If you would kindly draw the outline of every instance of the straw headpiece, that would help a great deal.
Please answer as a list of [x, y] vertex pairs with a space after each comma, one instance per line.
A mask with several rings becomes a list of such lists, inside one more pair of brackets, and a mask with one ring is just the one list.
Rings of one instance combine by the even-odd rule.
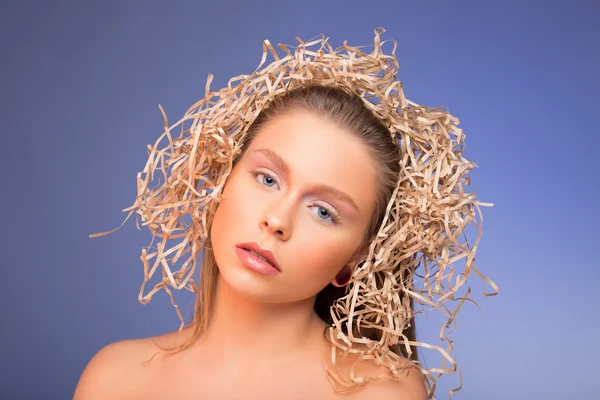
[[[494, 288], [494, 293], [482, 293], [487, 297], [498, 292], [497, 286], [474, 267], [475, 253], [482, 232], [475, 215], [482, 219], [480, 207], [494, 205], [475, 201], [475, 194], [464, 192], [470, 182], [468, 173], [476, 165], [463, 157], [465, 135], [457, 126], [459, 121], [444, 109], [421, 106], [405, 98], [401, 82], [396, 77], [399, 67], [395, 54], [396, 42], [390, 54], [384, 53], [380, 36], [385, 30], [377, 28], [371, 53], [345, 43], [335, 50], [323, 36], [305, 43], [298, 38], [299, 46], [279, 45], [282, 56], [265, 39], [261, 63], [253, 73], [232, 78], [226, 87], [216, 92], [209, 90], [213, 75], [207, 78], [205, 97], [190, 108], [181, 120], [169, 127], [163, 108], [164, 132], [153, 146], [148, 146], [149, 158], [143, 171], [137, 177], [138, 195], [124, 222], [135, 212], [138, 229], [140, 217], [155, 238], [162, 239], [153, 251], [141, 250], [145, 276], [138, 299], [145, 305], [157, 291], [164, 289], [169, 295], [183, 326], [183, 319], [170, 289], [197, 291], [193, 277], [198, 253], [205, 245], [213, 211], [232, 168], [232, 161], [240, 151], [239, 143], [260, 111], [276, 97], [292, 89], [315, 83], [340, 87], [358, 94], [367, 106], [389, 128], [401, 154], [401, 173], [376, 238], [371, 242], [367, 258], [354, 272], [348, 293], [337, 301], [331, 310], [333, 324], [327, 335], [336, 348], [344, 354], [358, 352], [363, 360], [369, 359], [388, 368], [393, 378], [398, 378], [409, 364], [419, 367], [425, 378], [430, 397], [434, 398], [435, 382], [442, 374], [456, 371], [458, 365], [449, 354], [454, 348], [446, 333], [464, 302], [469, 299], [470, 288], [462, 295], [457, 294], [473, 271]], [[441, 328], [439, 339], [448, 343], [447, 348], [408, 340], [402, 333], [415, 312], [409, 305], [410, 298], [420, 305], [437, 309], [448, 318]], [[444, 358], [441, 368], [426, 368], [415, 359], [398, 370], [399, 356], [389, 348], [395, 345], [404, 346], [410, 354], [410, 345], [438, 351]], [[347, 387], [364, 384], [373, 379], [353, 376], [347, 381], [328, 370], [330, 379]], [[473, 246], [458, 241], [469, 223], [474, 223], [479, 233]], [[356, 334], [362, 329], [381, 330], [381, 340], [373, 341]], [[159, 269], [162, 279], [145, 295], [144, 288]], [[463, 258], [466, 265], [459, 271], [454, 264]], [[270, 53], [274, 61], [263, 67]], [[172, 136], [177, 126], [181, 129], [178, 137]], [[452, 310], [447, 306], [452, 302], [458, 302]], [[180, 260], [182, 264], [178, 270], [173, 267]], [[167, 246], [170, 239], [178, 242]], [[408, 271], [411, 279], [403, 279]], [[90, 236], [100, 236], [116, 230]]]

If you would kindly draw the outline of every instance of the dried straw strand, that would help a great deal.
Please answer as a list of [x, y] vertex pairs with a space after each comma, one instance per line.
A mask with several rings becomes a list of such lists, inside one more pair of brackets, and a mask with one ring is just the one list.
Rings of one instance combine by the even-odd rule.
[[[482, 231], [476, 217], [483, 221], [480, 207], [494, 204], [475, 201], [475, 194], [464, 192], [470, 183], [469, 172], [476, 165], [463, 157], [465, 135], [457, 126], [460, 122], [445, 109], [421, 106], [405, 98], [401, 82], [396, 77], [399, 67], [395, 54], [396, 42], [390, 54], [385, 54], [380, 36], [386, 30], [377, 28], [371, 53], [345, 43], [334, 50], [323, 35], [295, 46], [279, 44], [282, 55], [265, 39], [260, 64], [252, 74], [235, 76], [218, 92], [211, 91], [212, 74], [208, 76], [204, 98], [193, 105], [178, 122], [170, 126], [163, 108], [164, 131], [153, 146], [148, 146], [149, 157], [143, 171], [137, 175], [138, 194], [121, 227], [134, 212], [139, 229], [139, 218], [155, 238], [162, 239], [150, 253], [151, 245], [142, 251], [144, 278], [138, 299], [144, 305], [162, 288], [169, 296], [183, 327], [184, 321], [170, 289], [197, 291], [193, 279], [197, 256], [206, 243], [211, 220], [210, 213], [221, 199], [223, 186], [232, 169], [232, 161], [240, 151], [239, 144], [258, 113], [276, 97], [292, 89], [313, 83], [341, 87], [360, 95], [366, 104], [388, 127], [401, 152], [401, 173], [377, 236], [371, 243], [365, 261], [354, 271], [348, 293], [337, 301], [331, 309], [333, 323], [326, 334], [332, 345], [332, 365], [352, 353], [359, 356], [357, 361], [370, 360], [389, 369], [391, 379], [399, 379], [408, 367], [416, 366], [423, 374], [430, 398], [435, 399], [436, 380], [442, 375], [457, 371], [458, 365], [452, 357], [453, 343], [448, 337], [447, 331], [465, 301], [475, 302], [469, 298], [470, 289], [461, 297], [458, 292], [473, 271], [495, 290], [483, 296], [492, 296], [498, 293], [498, 286], [474, 267], [475, 255]], [[446, 348], [408, 339], [402, 333], [415, 313], [410, 307], [410, 298], [422, 305], [428, 305], [449, 318], [440, 329], [440, 340], [449, 343]], [[426, 368], [417, 360], [405, 361], [389, 348], [400, 344], [411, 354], [410, 345], [432, 350], [444, 356], [441, 368]], [[330, 382], [348, 389], [383, 377], [356, 376], [353, 367], [348, 380], [326, 367]], [[476, 226], [478, 235], [474, 245], [458, 242], [470, 222]], [[381, 340], [375, 341], [357, 334], [363, 330], [380, 330]], [[146, 285], [159, 269], [162, 277], [148, 293], [144, 294]], [[455, 270], [454, 264], [464, 258], [466, 265], [462, 271]], [[187, 257], [177, 271], [171, 269], [183, 256]], [[459, 302], [453, 311], [446, 306], [449, 302]], [[422, 285], [415, 286], [415, 276], [422, 278]], [[96, 237], [112, 233], [118, 229], [89, 236]], [[168, 247], [168, 240], [177, 240], [177, 244]], [[174, 129], [180, 126], [180, 134], [175, 138]], [[406, 271], [410, 271], [410, 280], [403, 279]], [[270, 54], [274, 61], [265, 65]], [[158, 184], [152, 187], [157, 174]]]

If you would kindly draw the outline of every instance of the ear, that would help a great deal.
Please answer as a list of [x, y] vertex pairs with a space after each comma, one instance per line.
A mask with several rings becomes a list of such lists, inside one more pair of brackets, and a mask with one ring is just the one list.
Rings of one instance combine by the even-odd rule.
[[[350, 267], [353, 274], [353, 272], [357, 265], [360, 261], [367, 256], [369, 248], [368, 245], [362, 247], [357, 250], [349, 261], [345, 264], [343, 268]], [[344, 287], [339, 285], [338, 285], [335, 278], [334, 278], [331, 283], [333, 286], [338, 287]]]
[[[338, 273], [335, 278], [331, 281], [331, 285], [332, 285], [339, 288], [346, 286], [347, 283], [351, 277], [354, 268], [353, 264], [346, 264]], [[345, 284], [341, 285], [337, 282], [338, 278], [342, 279], [342, 281], [346, 282]]]

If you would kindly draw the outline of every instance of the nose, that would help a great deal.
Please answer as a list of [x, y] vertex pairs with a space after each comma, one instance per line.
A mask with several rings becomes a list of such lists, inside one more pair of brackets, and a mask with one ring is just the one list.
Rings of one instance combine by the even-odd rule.
[[291, 233], [291, 225], [289, 215], [290, 210], [284, 209], [285, 207], [281, 206], [279, 207], [271, 206], [265, 211], [262, 218], [260, 219], [259, 226], [263, 231], [268, 232], [274, 235], [279, 239], [285, 241], [289, 240]]

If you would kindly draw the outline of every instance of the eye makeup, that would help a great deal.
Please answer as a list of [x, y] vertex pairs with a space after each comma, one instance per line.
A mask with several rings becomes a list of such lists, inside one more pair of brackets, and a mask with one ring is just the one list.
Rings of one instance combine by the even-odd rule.
[[[320, 218], [317, 214], [313, 213], [314, 217], [321, 222], [325, 224], [332, 225], [336, 225], [340, 223], [342, 219], [340, 213], [336, 211], [332, 206], [320, 201], [318, 201], [313, 203], [310, 208], [317, 207], [324, 210], [328, 213], [331, 220]], [[272, 180], [274, 184], [279, 184], [276, 178], [270, 173], [263, 169], [259, 168], [251, 168], [247, 171], [252, 175], [256, 182], [265, 187], [270, 188], [274, 187], [264, 183], [263, 179], [267, 178]], [[264, 178], [260, 178], [261, 174]]]

